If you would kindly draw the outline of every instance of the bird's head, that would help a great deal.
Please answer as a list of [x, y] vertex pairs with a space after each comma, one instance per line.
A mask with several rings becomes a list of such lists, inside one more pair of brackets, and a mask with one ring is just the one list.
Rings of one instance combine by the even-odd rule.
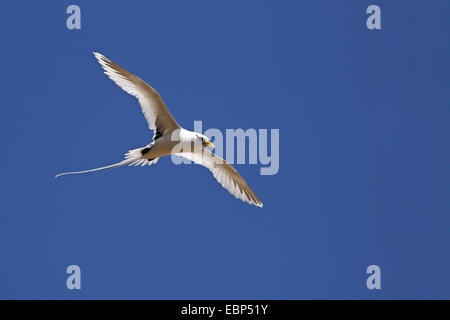
[[208, 147], [215, 148], [215, 146], [207, 136], [201, 134], [197, 134], [197, 139], [201, 142], [203, 146]]

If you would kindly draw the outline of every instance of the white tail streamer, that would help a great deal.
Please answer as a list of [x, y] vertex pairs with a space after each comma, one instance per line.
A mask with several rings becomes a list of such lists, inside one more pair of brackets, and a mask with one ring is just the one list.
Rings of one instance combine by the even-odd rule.
[[80, 171], [70, 172], [61, 173], [55, 176], [55, 178], [57, 178], [64, 175], [69, 175], [80, 174], [98, 171], [112, 168], [116, 168], [130, 163], [136, 160], [134, 159], [127, 159], [118, 163], [102, 167], [93, 169]]
[[126, 165], [143, 165], [141, 166], [155, 164], [160, 158], [156, 158], [150, 161], [147, 159], [142, 159], [141, 150], [145, 148], [136, 148], [138, 149], [129, 150], [125, 155], [125, 160], [118, 163], [106, 166], [88, 170], [61, 173], [55, 176], [55, 178], [65, 175], [71, 175], [80, 174], [98, 171], [108, 169], [115, 168]]

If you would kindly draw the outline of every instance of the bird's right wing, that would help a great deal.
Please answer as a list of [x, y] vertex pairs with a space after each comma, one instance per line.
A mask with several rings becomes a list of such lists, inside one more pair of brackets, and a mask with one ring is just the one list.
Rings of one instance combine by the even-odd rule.
[[180, 128], [179, 126], [170, 113], [158, 92], [142, 80], [99, 53], [93, 52], [96, 58], [104, 70], [106, 75], [120, 87], [125, 91], [137, 98], [141, 107], [143, 113], [148, 123], [149, 128], [154, 131], [154, 141], [162, 135], [169, 133], [174, 130]]
[[243, 201], [262, 208], [263, 204], [246, 182], [232, 166], [223, 159], [204, 148], [200, 148], [200, 150], [195, 150], [192, 152], [188, 152], [176, 153], [176, 155], [183, 157], [207, 168], [211, 171], [216, 180], [228, 191], [234, 196]]

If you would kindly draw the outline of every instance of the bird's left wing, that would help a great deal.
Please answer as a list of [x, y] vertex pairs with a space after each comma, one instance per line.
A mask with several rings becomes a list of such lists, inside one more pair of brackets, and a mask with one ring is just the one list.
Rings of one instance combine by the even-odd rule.
[[235, 197], [245, 202], [262, 208], [263, 204], [246, 182], [232, 166], [223, 159], [204, 148], [200, 148], [200, 150], [196, 150], [193, 152], [188, 152], [176, 153], [176, 155], [186, 158], [209, 169], [218, 182]]
[[149, 128], [154, 131], [154, 141], [161, 136], [179, 128], [179, 126], [170, 113], [158, 92], [138, 77], [129, 72], [101, 54], [96, 52], [93, 52], [96, 58], [105, 71], [104, 73], [121, 88], [138, 99], [140, 105], [143, 113], [148, 123]]

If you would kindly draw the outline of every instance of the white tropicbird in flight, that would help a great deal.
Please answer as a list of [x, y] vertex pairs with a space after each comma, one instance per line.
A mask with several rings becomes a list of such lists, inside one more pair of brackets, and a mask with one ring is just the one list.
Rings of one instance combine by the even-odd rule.
[[99, 53], [93, 53], [109, 78], [125, 91], [137, 98], [150, 129], [154, 132], [153, 141], [145, 147], [134, 149], [125, 154], [125, 160], [118, 163], [103, 167], [89, 170], [62, 173], [55, 176], [84, 173], [119, 167], [125, 165], [139, 165], [143, 166], [154, 164], [162, 157], [173, 153], [188, 159], [209, 169], [218, 182], [233, 195], [237, 198], [259, 207], [264, 205], [235, 169], [224, 160], [211, 152], [204, 147], [215, 147], [207, 136], [184, 129], [178, 125], [168, 110], [158, 92], [142, 80]]

